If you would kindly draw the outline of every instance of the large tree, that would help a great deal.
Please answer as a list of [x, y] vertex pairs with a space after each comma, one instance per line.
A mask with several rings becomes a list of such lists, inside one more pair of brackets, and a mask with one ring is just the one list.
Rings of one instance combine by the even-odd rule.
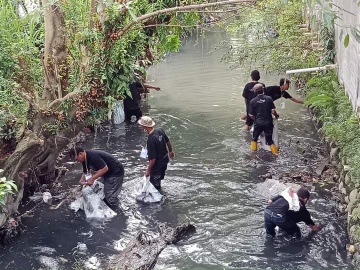
[[[198, 1], [143, 0], [131, 1], [92, 0], [82, 1], [75, 0], [59, 1], [41, 0], [38, 10], [22, 17], [11, 18], [23, 26], [15, 30], [19, 36], [24, 36], [27, 41], [16, 40], [23, 51], [20, 53], [11, 46], [13, 36], [5, 29], [0, 37], [7, 37], [9, 42], [4, 44], [3, 50], [9, 49], [12, 66], [7, 75], [0, 72], [0, 77], [9, 80], [10, 85], [4, 84], [0, 79], [0, 86], [10, 90], [11, 80], [16, 83], [12, 91], [27, 109], [23, 114], [22, 121], [17, 120], [14, 125], [18, 128], [16, 148], [4, 163], [5, 176], [15, 180], [19, 188], [16, 198], [9, 197], [7, 211], [9, 215], [15, 212], [24, 193], [24, 184], [29, 187], [31, 183], [42, 184], [50, 184], [56, 177], [56, 160], [59, 153], [84, 126], [89, 124], [93, 125], [104, 119], [109, 108], [115, 100], [121, 98], [128, 90], [128, 84], [133, 80], [135, 64], [140, 60], [152, 61], [157, 57], [161, 57], [165, 51], [177, 50], [181, 44], [180, 39], [183, 34], [193, 27], [203, 25], [206, 14], [233, 12], [239, 9], [233, 5], [249, 6], [254, 4], [256, 0], [231, 0], [218, 2]], [[11, 0], [0, 0], [0, 9], [10, 5]], [[5, 121], [1, 128], [5, 131], [9, 123]], [[1, 26], [7, 28], [6, 17]], [[36, 15], [43, 14], [43, 19]], [[16, 119], [21, 119], [19, 114]]]

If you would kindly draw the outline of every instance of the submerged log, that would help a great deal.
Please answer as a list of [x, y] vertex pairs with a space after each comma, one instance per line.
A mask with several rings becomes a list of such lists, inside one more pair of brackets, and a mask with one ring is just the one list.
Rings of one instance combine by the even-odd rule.
[[191, 224], [184, 224], [175, 228], [175, 229], [164, 226], [160, 226], [160, 236], [155, 238], [144, 232], [140, 232], [134, 239], [130, 241], [126, 247], [111, 263], [111, 269], [122, 270], [148, 270], [153, 269], [157, 261], [158, 256], [167, 245], [174, 244], [176, 243], [186, 236], [195, 232], [195, 226]]

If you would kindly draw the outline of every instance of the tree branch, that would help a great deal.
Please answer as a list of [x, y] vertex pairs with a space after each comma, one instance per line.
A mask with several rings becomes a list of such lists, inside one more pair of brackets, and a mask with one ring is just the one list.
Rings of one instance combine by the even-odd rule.
[[255, 3], [258, 1], [256, 0], [226, 0], [228, 1], [216, 2], [212, 3], [202, 4], [183, 6], [179, 6], [160, 10], [149, 13], [141, 16], [137, 18], [137, 20], [132, 22], [123, 28], [120, 34], [120, 36], [124, 35], [127, 32], [135, 25], [140, 23], [150, 18], [163, 14], [167, 14], [177, 12], [182, 12], [186, 11], [189, 12], [195, 10], [200, 10], [208, 7], [217, 6], [229, 5], [234, 4], [251, 3]]
[[70, 99], [74, 97], [78, 94], [80, 93], [78, 91], [74, 91], [69, 93], [68, 94], [61, 98], [59, 98], [51, 102], [47, 107], [49, 109], [51, 109], [57, 105], [59, 105], [66, 100]]

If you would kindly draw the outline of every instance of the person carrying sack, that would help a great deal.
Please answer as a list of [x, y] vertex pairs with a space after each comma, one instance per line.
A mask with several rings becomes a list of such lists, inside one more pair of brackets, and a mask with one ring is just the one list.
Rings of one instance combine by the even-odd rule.
[[150, 176], [150, 181], [157, 190], [161, 190], [161, 180], [163, 180], [167, 169], [167, 165], [169, 161], [169, 156], [172, 160], [176, 154], [173, 151], [172, 145], [168, 137], [165, 133], [161, 128], [155, 128], [155, 122], [151, 118], [147, 116], [142, 116], [138, 122], [148, 135], [147, 142], [147, 153], [149, 162], [145, 174], [146, 177]]
[[[113, 207], [118, 205], [118, 196], [120, 193], [123, 182], [124, 174], [124, 168], [121, 162], [112, 155], [104, 151], [96, 150], [85, 150], [81, 147], [77, 146], [70, 150], [70, 157], [75, 158], [76, 162], [81, 162], [83, 167], [83, 174], [80, 180], [80, 184], [85, 185], [93, 185], [94, 181], [98, 178], [103, 177], [104, 190], [105, 198], [104, 200], [107, 205]], [[90, 170], [95, 171], [94, 175], [90, 175]]]

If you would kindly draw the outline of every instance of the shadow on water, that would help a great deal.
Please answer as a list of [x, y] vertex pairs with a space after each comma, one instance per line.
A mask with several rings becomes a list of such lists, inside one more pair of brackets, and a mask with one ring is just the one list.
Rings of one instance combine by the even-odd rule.
[[[86, 147], [105, 150], [113, 154], [123, 162], [126, 170], [119, 211], [115, 218], [100, 224], [84, 220], [84, 215], [73, 213], [66, 204], [58, 210], [49, 210], [45, 205], [31, 217], [23, 218], [28, 231], [0, 252], [1, 269], [71, 269], [78, 260], [92, 258], [93, 269], [103, 268], [109, 258], [123, 248], [129, 240], [142, 229], [156, 234], [159, 223], [166, 223], [172, 227], [189, 220], [196, 225], [197, 231], [194, 236], [174, 246], [167, 247], [160, 256], [156, 269], [331, 269], [353, 269], [345, 249], [348, 240], [344, 220], [336, 216], [330, 191], [316, 186], [308, 207], [315, 221], [324, 224], [325, 228], [317, 234], [310, 234], [306, 225], [301, 225], [304, 237], [301, 241], [292, 240], [281, 234], [273, 241], [266, 240], [263, 227], [263, 212], [267, 198], [257, 188], [262, 181], [259, 176], [268, 172], [277, 173], [292, 170], [308, 170], [312, 161], [323, 147], [305, 109], [297, 104], [286, 101], [286, 109], [280, 111], [279, 128], [281, 151], [276, 159], [267, 152], [260, 151], [256, 154], [251, 153], [249, 148], [250, 134], [240, 130], [243, 124], [239, 119], [244, 110], [244, 102], [241, 94], [243, 87], [249, 78], [250, 69], [229, 70], [228, 65], [219, 62], [221, 52], [209, 54], [212, 46], [223, 39], [231, 39], [241, 45], [241, 38], [218, 32], [209, 32], [206, 39], [190, 38], [179, 53], [170, 55], [149, 70], [149, 81], [161, 87], [162, 91], [151, 94], [150, 101], [144, 109], [170, 137], [176, 153], [176, 159], [170, 163], [163, 185], [167, 198], [162, 204], [147, 205], [137, 204], [134, 198], [134, 189], [141, 181], [146, 162], [139, 157], [141, 148], [146, 143], [146, 134], [135, 124], [123, 124], [96, 134], [95, 138], [87, 143]], [[63, 179], [64, 187], [76, 185], [81, 172], [80, 165], [74, 165]], [[281, 76], [262, 74], [262, 81], [268, 85], [276, 84]], [[292, 88], [289, 93], [298, 96]]]

